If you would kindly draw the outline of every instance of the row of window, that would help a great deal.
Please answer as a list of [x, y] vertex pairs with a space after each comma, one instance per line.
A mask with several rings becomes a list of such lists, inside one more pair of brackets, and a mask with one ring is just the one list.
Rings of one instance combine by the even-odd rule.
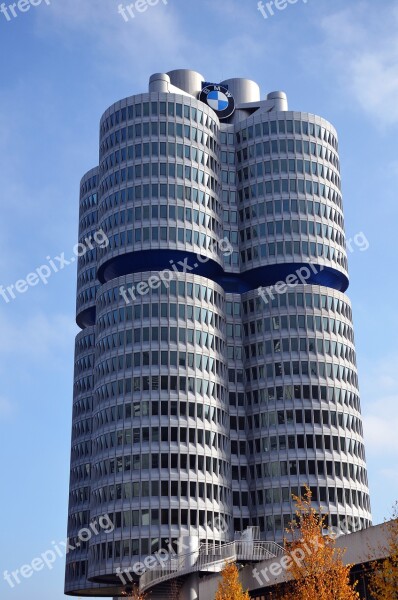
[[[364, 510], [368, 510], [369, 504], [368, 495], [360, 491], [337, 487], [311, 487], [309, 488], [314, 491], [312, 497], [313, 502], [328, 502], [332, 504], [338, 504], [349, 508], [353, 506], [358, 507]], [[269, 488], [271, 489], [253, 491], [249, 494], [252, 505], [257, 506], [257, 501], [259, 502], [258, 506], [266, 506], [278, 504], [288, 501], [282, 491], [289, 488]], [[239, 493], [235, 492], [236, 496], [234, 500], [234, 504], [239, 503]], [[246, 496], [246, 492], [242, 492], [242, 496]]]
[[93, 369], [95, 364], [95, 359], [93, 354], [89, 354], [80, 358], [75, 361], [75, 374], [79, 374], [84, 372], [84, 371]]
[[78, 561], [74, 561], [67, 564], [65, 569], [66, 579], [66, 587], [68, 586], [68, 582], [75, 580], [82, 579], [86, 585], [86, 578], [88, 571], [88, 561], [86, 560]]
[[[350, 304], [338, 297], [330, 296], [325, 294], [294, 292], [290, 292], [286, 294], [278, 294], [268, 305], [272, 308], [278, 308], [283, 309], [287, 307], [292, 308], [312, 308], [339, 314], [352, 321], [352, 312]], [[259, 297], [242, 301], [243, 311], [244, 316], [256, 312], [263, 311], [265, 308], [263, 300]]]
[[[201, 301], [217, 307], [222, 310], [224, 309], [224, 298], [217, 290], [204, 284], [195, 283], [190, 281], [177, 281], [173, 280], [167, 283], [162, 281], [159, 287], [154, 287], [150, 292], [150, 298], [157, 298], [158, 296], [173, 297], [179, 297]], [[120, 302], [120, 287], [109, 288], [98, 296], [97, 307], [101, 310], [108, 305], [113, 306], [115, 302]], [[139, 305], [134, 306], [134, 319], [140, 319], [142, 314], [143, 318], [149, 318], [149, 304], [143, 304], [142, 311]], [[132, 307], [126, 307], [126, 320], [130, 320]]]
[[[151, 327], [144, 327], [141, 335], [141, 328], [134, 328], [133, 338], [135, 343], [141, 341], [157, 341], [160, 339], [165, 342], [172, 336], [162, 330], [173, 329], [170, 327], [161, 327], [161, 336], [159, 336], [159, 327], [152, 326], [153, 319], [181, 320], [188, 326], [188, 322], [197, 323], [223, 331], [225, 328], [225, 320], [216, 312], [208, 308], [189, 304], [175, 303], [154, 303], [144, 305], [147, 309], [151, 308]], [[122, 307], [111, 311], [103, 313], [97, 320], [97, 336], [101, 331], [118, 324], [132, 322], [132, 312], [127, 313], [127, 308]], [[141, 317], [134, 317], [134, 321], [138, 321], [142, 324]], [[174, 332], [175, 339], [177, 340], [177, 334]], [[141, 304], [136, 306], [141, 309]]]
[[[95, 504], [111, 503], [118, 500], [131, 500], [135, 498], [146, 498], [152, 496], [159, 496], [159, 481], [156, 480], [152, 481], [145, 481], [118, 483], [107, 486], [100, 487], [91, 491], [91, 500]], [[189, 468], [192, 470], [210, 474], [212, 477], [216, 476], [225, 476], [229, 475], [229, 467], [227, 462], [219, 459], [200, 456], [191, 458], [197, 460], [197, 468], [187, 466], [187, 455], [182, 455], [172, 454], [169, 461], [168, 454], [162, 454], [160, 464], [165, 465], [161, 468], [168, 469], [169, 463], [173, 470], [180, 468], [186, 471]], [[172, 496], [178, 495], [178, 486], [180, 483], [180, 490], [185, 497], [187, 494], [188, 481], [170, 481], [170, 487], [172, 491]], [[219, 489], [224, 488], [223, 496], [228, 498], [228, 489], [223, 486], [214, 486]], [[163, 488], [166, 487], [166, 482], [163, 482]], [[216, 494], [213, 494], [213, 498], [216, 499]], [[175, 465], [185, 465], [178, 467]]]
[[85, 334], [78, 337], [75, 342], [76, 354], [77, 355], [80, 353], [84, 352], [87, 350], [95, 348], [95, 337], [94, 333], [86, 333], [85, 331]]
[[240, 230], [240, 239], [242, 243], [253, 241], [257, 242], [259, 238], [271, 237], [280, 235], [291, 236], [289, 235], [318, 236], [330, 240], [344, 247], [345, 243], [345, 237], [340, 231], [325, 223], [303, 220], [281, 220], [258, 224]]
[[190, 228], [162, 227], [145, 227], [126, 230], [108, 237], [109, 243], [106, 248], [100, 250], [100, 259], [109, 252], [116, 249], [126, 250], [127, 245], [147, 243], [152, 242], [177, 243], [188, 244], [213, 253], [218, 247], [217, 238]]
[[90, 500], [91, 489], [90, 486], [83, 486], [85, 487], [80, 487], [76, 489], [69, 490], [69, 506], [78, 505], [80, 508], [84, 504], [89, 502]]
[[265, 215], [270, 224], [278, 220], [279, 215], [284, 214], [288, 214], [291, 218], [295, 213], [309, 217], [315, 216], [335, 222], [344, 232], [344, 219], [342, 213], [331, 205], [321, 202], [315, 202], [311, 200], [284, 199], [255, 203], [239, 210], [239, 214], [241, 225], [252, 219], [262, 219]]
[[[176, 194], [176, 184], [160, 184], [156, 183], [151, 185], [149, 184], [137, 185], [134, 188], [134, 200], [149, 199], [153, 197], [178, 198]], [[109, 175], [102, 180], [99, 189], [100, 195], [104, 194], [114, 187], [122, 184], [125, 182], [134, 180], [134, 170], [132, 166], [128, 168], [124, 168]], [[201, 185], [217, 194], [219, 190], [219, 183], [214, 177], [202, 169], [192, 168], [189, 181]]]
[[[94, 262], [96, 265], [97, 257], [97, 252], [98, 246], [91, 249], [87, 249], [78, 259], [78, 269], [79, 271], [87, 266], [91, 266]], [[85, 238], [87, 238], [87, 233], [83, 235], [83, 239], [80, 238], [79, 242], [85, 244]]]
[[350, 407], [360, 412], [360, 401], [358, 396], [355, 392], [334, 386], [302, 385], [291, 385], [277, 386], [255, 390], [246, 390], [246, 396], [241, 394], [237, 397], [236, 393], [230, 392], [229, 397], [230, 406], [245, 406], [245, 396], [247, 405], [256, 407], [259, 405], [292, 400], [298, 400], [316, 402], [322, 401], [332, 404]]
[[78, 310], [83, 306], [87, 304], [94, 304], [99, 284], [87, 288], [80, 292], [77, 296], [76, 301], [76, 305]]
[[138, 419], [142, 417], [159, 416], [189, 417], [195, 419], [196, 421], [201, 420], [216, 424], [220, 424], [226, 426], [226, 412], [220, 408], [205, 403], [195, 402], [191, 402], [187, 403], [183, 401], [163, 400], [160, 402], [155, 400], [151, 402], [147, 401], [134, 402], [136, 403], [127, 402], [98, 411], [94, 416], [93, 421], [95, 430], [107, 424], [125, 420]]
[[293, 173], [304, 174], [308, 175], [307, 180], [312, 176], [328, 180], [332, 183], [339, 189], [341, 189], [341, 182], [339, 177], [332, 168], [324, 166], [322, 163], [299, 159], [277, 159], [270, 161], [258, 162], [237, 171], [238, 179], [239, 184], [258, 178], [270, 176], [276, 177], [281, 174]]
[[[134, 471], [138, 472], [157, 469], [164, 469], [169, 472], [174, 461], [175, 466], [171, 468], [178, 470], [177, 466], [178, 462], [177, 458], [179, 453], [172, 454], [168, 453], [159, 455], [157, 452], [149, 454], [147, 453], [134, 454], [131, 456], [121, 456], [96, 462], [92, 466], [92, 477], [97, 480], [104, 477], [106, 478], [114, 474]], [[203, 438], [202, 445], [203, 451], [208, 452], [206, 445], [212, 451], [216, 451], [226, 454], [229, 450], [229, 439], [222, 434], [213, 432], [200, 430]], [[71, 469], [71, 483], [78, 481], [80, 473], [79, 469], [85, 465], [80, 465]], [[197, 436], [194, 428], [192, 432], [195, 446], [199, 445], [199, 436]], [[197, 472], [197, 466], [196, 455], [192, 455], [193, 471]], [[224, 461], [218, 465], [223, 468], [228, 469], [228, 463]], [[160, 495], [167, 496], [168, 492], [164, 489]], [[163, 489], [169, 484], [168, 480], [163, 483]], [[220, 472], [219, 475], [226, 476], [228, 474]], [[153, 484], [157, 486], [159, 482], [157, 479]], [[187, 447], [184, 454], [188, 454]]]
[[[264, 365], [262, 364], [245, 369], [246, 382], [248, 383], [266, 379], [273, 379], [279, 377], [289, 377], [293, 376], [310, 377], [318, 377], [322, 379], [332, 379], [358, 387], [357, 372], [345, 366], [333, 363], [325, 363], [318, 361], [285, 361]], [[229, 374], [232, 382], [238, 381], [233, 371], [229, 370]]]
[[[257, 438], [254, 441], [254, 448], [256, 453], [278, 453], [285, 454], [287, 450], [304, 450], [308, 451], [313, 450], [324, 452], [333, 450], [339, 453], [339, 438], [336, 436], [332, 436], [333, 447], [331, 444], [331, 436], [327, 435], [300, 434], [298, 435], [281, 435], [277, 436], [261, 437], [261, 440]], [[344, 452], [358, 458], [364, 460], [365, 457], [363, 444], [353, 439], [346, 439], [344, 443]], [[336, 466], [336, 476], [341, 476], [338, 471]], [[333, 476], [332, 472], [328, 469], [328, 475]], [[255, 419], [247, 419], [249, 423]], [[351, 429], [348, 425], [346, 429]], [[258, 424], [256, 428], [260, 428]]]
[[92, 409], [92, 396], [87, 396], [89, 397], [81, 398], [73, 404], [73, 422], [75, 422], [79, 417], [84, 416], [88, 413], [91, 413]]
[[325, 243], [321, 243], [302, 241], [282, 241], [259, 244], [257, 240], [253, 239], [250, 243], [254, 246], [248, 247], [240, 252], [241, 261], [243, 265], [255, 260], [260, 260], [264, 258], [285, 257], [295, 257], [302, 259], [302, 257], [308, 258], [312, 262], [316, 259], [324, 259], [328, 261], [335, 262], [345, 270], [349, 269], [345, 251], [336, 248]]
[[[177, 185], [175, 190], [175, 186], [171, 186], [166, 194], [169, 201], [172, 198], [197, 204], [211, 210], [216, 214], [220, 214], [220, 204], [215, 196], [210, 194], [208, 190], [204, 191], [197, 188], [192, 188], [188, 186]], [[133, 187], [120, 190], [104, 197], [101, 201], [99, 208], [99, 218], [102, 218], [103, 214], [127, 203], [134, 203], [134, 210], [138, 209], [135, 196], [135, 191]], [[147, 208], [143, 205], [142, 210], [149, 210], [149, 203]], [[149, 212], [142, 214], [147, 215], [149, 219]], [[163, 189], [161, 193], [166, 193]], [[145, 215], [143, 218], [147, 218]], [[138, 215], [139, 213], [134, 213]]]
[[[130, 482], [101, 487], [91, 492], [91, 496], [93, 505], [97, 505], [107, 503], [112, 503], [118, 500], [125, 500], [130, 501], [136, 499], [155, 497], [159, 496], [159, 486], [157, 481], [140, 481], [138, 482]], [[221, 498], [227, 498], [230, 503], [230, 490], [224, 486], [219, 485], [206, 484], [206, 498], [218, 502], [222, 502]], [[171, 497], [178, 496], [180, 491], [183, 498], [187, 496], [188, 481], [170, 481]], [[202, 472], [206, 471], [203, 462], [203, 457], [197, 457], [201, 459], [202, 466], [198, 469]], [[80, 514], [75, 512], [77, 521], [79, 527], [80, 521]], [[214, 461], [219, 459], [209, 459]], [[185, 471], [187, 467], [182, 467]], [[117, 522], [114, 526], [118, 527]], [[178, 488], [180, 484], [180, 490]]]
[[97, 174], [85, 180], [85, 182], [81, 185], [80, 190], [80, 198], [82, 198], [92, 190], [96, 190], [98, 183], [98, 174]]
[[[213, 447], [217, 433], [208, 429], [199, 429], [200, 423], [196, 423], [196, 427], [188, 429], [185, 424], [180, 428], [176, 427], [153, 427], [129, 428], [111, 432], [94, 437], [92, 442], [93, 446], [92, 452], [95, 456], [98, 452], [106, 451], [113, 448], [122, 448], [129, 450], [133, 445], [167, 443], [179, 443]], [[75, 446], [77, 454], [82, 451], [84, 456], [87, 448], [86, 442], [82, 442], [82, 446], [79, 444]], [[216, 424], [219, 427], [227, 428], [227, 420], [224, 413], [224, 417], [223, 421]], [[133, 458], [133, 470], [136, 468]], [[130, 470], [126, 463], [125, 470]], [[76, 454], [75, 459], [79, 458]]]
[[[151, 351], [150, 356], [148, 352], [142, 353], [142, 366], [159, 366], [160, 364], [176, 366], [180, 366], [179, 362], [177, 363], [177, 357], [174, 351], [167, 358], [163, 351], [162, 355], [157, 351]], [[100, 353], [122, 346], [126, 343], [128, 345], [132, 344], [132, 336], [123, 333], [115, 334], [106, 337], [99, 341], [98, 345]], [[223, 354], [224, 343], [221, 339], [214, 335], [203, 332], [196, 332], [196, 343], [210, 350], [214, 350], [220, 354]], [[214, 367], [217, 371], [221, 368], [221, 364], [213, 363], [213, 359], [209, 360], [206, 358], [197, 363], [207, 368], [205, 369], [214, 373]], [[184, 332], [179, 334], [179, 341], [182, 343], [189, 343], [194, 344], [194, 330], [187, 330], [187, 336]], [[83, 380], [81, 384], [77, 382], [75, 393], [80, 393], [86, 389], [93, 389], [87, 386]], [[134, 366], [140, 366], [136, 363], [140, 360], [134, 352]], [[189, 365], [190, 358], [185, 358], [185, 364]], [[171, 335], [174, 340], [174, 334], [173, 332], [169, 334], [165, 333], [165, 335]], [[126, 357], [126, 364], [129, 364], [130, 359]], [[183, 355], [181, 355], [181, 361], [184, 362]], [[186, 331], [180, 328], [180, 332]], [[180, 362], [180, 355], [178, 359]]]
[[188, 393], [215, 399], [220, 402], [225, 402], [225, 388], [220, 384], [208, 379], [173, 375], [169, 376], [161, 375], [163, 376], [141, 377], [136, 377], [124, 380], [123, 379], [98, 386], [96, 389], [97, 402], [103, 402], [111, 398], [122, 396], [124, 397], [126, 394], [159, 391], [178, 394], [179, 393], [184, 394]]
[[75, 440], [79, 438], [91, 435], [92, 429], [92, 419], [90, 414], [90, 418], [84, 419], [72, 424], [72, 440]]
[[94, 214], [96, 214], [97, 207], [98, 201], [98, 193], [94, 193], [87, 196], [83, 196], [83, 197], [80, 201], [79, 205], [80, 213], [80, 217], [82, 217], [88, 210], [95, 209]]
[[101, 135], [103, 135], [112, 128], [124, 122], [136, 119], [154, 117], [164, 117], [186, 119], [197, 123], [202, 126], [207, 128], [213, 133], [218, 132], [218, 126], [212, 117], [203, 112], [200, 108], [168, 100], [169, 101], [145, 101], [143, 102], [137, 101], [133, 104], [115, 111], [108, 117], [102, 120], [101, 127]]
[[[352, 347], [335, 341], [304, 337], [302, 338], [287, 338], [268, 340], [264, 342], [255, 343], [244, 347], [246, 360], [268, 356], [273, 357], [275, 360], [279, 354], [284, 353], [288, 354], [295, 353], [310, 353], [333, 356], [350, 362], [356, 366], [356, 357], [355, 352]], [[242, 348], [232, 346], [228, 346], [228, 359], [235, 360], [242, 360]]]
[[[220, 377], [224, 377], [226, 368], [223, 362], [211, 356], [191, 353], [172, 351], [142, 351], [122, 356], [114, 357], [97, 363], [95, 372], [97, 377], [104, 377], [110, 374], [119, 372], [133, 368], [139, 368], [141, 373], [142, 367], [154, 367], [161, 366], [173, 368], [185, 369], [189, 368], [207, 372]], [[79, 372], [84, 372], [81, 363]], [[152, 341], [159, 341], [159, 337], [157, 340], [152, 339]]]
[[[309, 425], [313, 428], [316, 427], [339, 428], [350, 431], [363, 437], [362, 421], [356, 416], [348, 413], [331, 410], [305, 409], [290, 409], [264, 412], [251, 415], [235, 417], [231, 416], [231, 429], [252, 432], [259, 429], [268, 429], [302, 425]], [[350, 445], [351, 441], [347, 439], [348, 450], [346, 450], [346, 441], [342, 441], [341, 448], [342, 451], [350, 451]], [[324, 446], [330, 450], [330, 441]], [[333, 449], [338, 450], [338, 448], [333, 446]], [[261, 452], [260, 447], [256, 451]], [[300, 448], [305, 447], [301, 445]]]
[[[155, 220], [169, 220], [169, 222], [179, 222], [188, 223], [211, 229], [217, 236], [221, 237], [223, 232], [218, 220], [210, 214], [194, 209], [179, 207], [172, 206], [162, 205], [158, 206], [152, 205], [151, 230], [152, 234], [150, 238], [158, 240], [160, 238], [167, 239], [167, 236], [162, 235], [162, 229], [159, 237], [159, 227], [153, 226]], [[101, 228], [106, 234], [119, 226], [132, 223], [136, 224], [140, 222], [141, 218], [133, 218], [133, 209], [128, 210], [113, 214], [101, 222]], [[144, 228], [144, 232], [147, 231], [147, 235], [143, 234], [143, 240], [149, 239], [149, 227]], [[141, 206], [134, 211], [138, 216], [141, 211]], [[186, 236], [181, 236], [183, 241]], [[169, 219], [166, 215], [169, 214]], [[150, 207], [143, 207], [148, 209]]]
[[[166, 343], [182, 343], [200, 346], [202, 351], [204, 349], [213, 350], [222, 356], [225, 349], [225, 344], [223, 339], [216, 335], [204, 331], [172, 327], [160, 328], [160, 337], [159, 341]], [[143, 328], [143, 330], [129, 330], [106, 336], [98, 340], [97, 347], [99, 355], [114, 348], [127, 347], [136, 344], [142, 344], [143, 338], [149, 342], [150, 338], [143, 331], [149, 328]]]
[[[219, 146], [215, 137], [201, 129], [190, 125], [183, 125], [178, 124], [173, 128], [175, 132], [173, 137], [167, 138], [174, 141], [163, 142], [157, 141], [149, 142], [141, 142], [135, 145], [134, 154], [134, 158], [158, 156], [156, 148], [163, 144], [169, 146], [169, 156], [176, 157], [175, 148], [178, 138], [183, 139], [187, 139], [191, 143], [198, 144], [212, 152], [215, 156], [219, 156]], [[116, 131], [112, 133], [104, 139], [100, 146], [100, 160], [102, 160], [107, 153], [120, 145], [126, 145], [128, 141], [136, 139], [134, 126], [129, 126]], [[154, 154], [152, 154], [151, 148], [154, 148]]]
[[144, 392], [162, 392], [187, 394], [187, 393], [216, 399], [224, 403], [225, 393], [225, 388], [221, 385], [213, 380], [199, 377], [189, 377], [174, 375], [154, 375], [152, 376], [134, 377], [111, 382], [96, 388], [96, 393], [100, 402], [112, 398], [129, 394], [140, 394]]
[[292, 177], [293, 178], [281, 178], [268, 181], [255, 183], [238, 190], [238, 198], [239, 202], [250, 201], [252, 202], [258, 198], [263, 199], [266, 195], [270, 196], [280, 194], [285, 194], [289, 193], [307, 195], [311, 197], [316, 196], [333, 202], [338, 208], [342, 209], [342, 199], [340, 193], [335, 190], [331, 187], [325, 184], [311, 180]]
[[[326, 487], [320, 486], [314, 488], [314, 493], [312, 497], [312, 501], [317, 502], [326, 502], [332, 504], [338, 504], [347, 508], [354, 506], [363, 510], [370, 510], [370, 504], [368, 495], [361, 491], [338, 487]], [[250, 492], [250, 499], [253, 506], [268, 506], [281, 503], [282, 497], [280, 488], [273, 488], [265, 490], [258, 490]], [[238, 496], [233, 499], [234, 505], [238, 503]], [[311, 485], [311, 490], [313, 489]]]
[[237, 160], [239, 165], [248, 161], [267, 158], [271, 156], [280, 156], [292, 154], [301, 160], [301, 156], [312, 156], [320, 158], [328, 162], [338, 174], [340, 169], [339, 158], [332, 150], [323, 145], [312, 142], [294, 139], [280, 139], [270, 141], [260, 142], [248, 146], [237, 152]]
[[[318, 332], [322, 334], [333, 334], [344, 338], [354, 344], [354, 336], [352, 326], [339, 319], [315, 315], [304, 314], [302, 315], [286, 315], [267, 317], [253, 321], [252, 320], [243, 324], [243, 331], [245, 338], [251, 338], [255, 335], [260, 335], [278, 331], [279, 332], [290, 329], [291, 331], [302, 330], [307, 332]], [[230, 331], [229, 326], [232, 324], [227, 324], [227, 336]], [[243, 342], [246, 344], [250, 343], [250, 339]], [[295, 338], [295, 335], [290, 336]]]
[[337, 151], [338, 149], [337, 140], [333, 133], [321, 125], [311, 122], [287, 119], [285, 120], [271, 120], [256, 124], [243, 129], [236, 134], [236, 140], [238, 144], [243, 144], [256, 138], [262, 136], [291, 134], [308, 136], [320, 139], [333, 147]]
[[179, 222], [183, 223], [187, 222], [215, 229], [218, 227], [218, 221], [208, 212], [203, 212], [197, 209], [193, 209], [189, 207], [179, 206], [168, 204], [162, 204], [160, 205], [154, 204], [150, 206], [137, 206], [133, 208], [114, 213], [109, 217], [101, 222], [102, 225], [111, 228], [130, 223], [145, 221], [161, 220]]
[[[302, 476], [305, 478], [312, 477], [325, 477], [324, 465], [323, 461], [307, 460], [290, 460], [288, 461], [275, 461], [262, 463], [262, 477], [265, 479], [270, 479], [291, 476], [291, 477]], [[366, 469], [351, 463], [342, 463], [342, 467], [343, 477], [355, 484], [367, 485], [366, 473]], [[318, 474], [316, 468], [318, 462], [323, 465], [319, 467], [322, 473]], [[335, 465], [340, 463], [334, 463]]]
[[[170, 147], [170, 143], [156, 141], [146, 144], [129, 145], [108, 155], [101, 164], [100, 171], [103, 176], [107, 171], [132, 160], [141, 161], [142, 158], [151, 158], [150, 162], [135, 165], [135, 178], [154, 176], [167, 176], [167, 163], [158, 163], [158, 156], [167, 156], [183, 160], [189, 161], [189, 167], [194, 162], [211, 170], [217, 175], [219, 171], [219, 164], [213, 156], [202, 150], [191, 145], [181, 143], [177, 143], [174, 151], [174, 144]], [[175, 171], [177, 166], [175, 162], [169, 163], [169, 167], [174, 166], [174, 176], [169, 172], [169, 176], [175, 177]], [[180, 167], [185, 166], [181, 164]]]
[[[77, 282], [77, 288], [79, 289], [87, 284], [92, 282], [96, 282], [98, 287], [99, 287], [99, 283], [97, 281], [97, 271], [96, 267], [89, 267], [84, 270], [78, 275]], [[90, 295], [90, 300], [92, 299]]]

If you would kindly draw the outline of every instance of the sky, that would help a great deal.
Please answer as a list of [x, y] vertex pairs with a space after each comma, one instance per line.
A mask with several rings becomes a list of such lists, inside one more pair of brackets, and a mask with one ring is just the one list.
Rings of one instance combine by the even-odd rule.
[[[7, 17], [0, 12], [0, 285], [9, 286], [63, 252], [69, 255], [77, 239], [79, 182], [82, 175], [97, 164], [99, 119], [107, 107], [120, 98], [147, 91], [150, 74], [184, 67], [201, 72], [207, 81], [220, 81], [232, 77], [247, 77], [260, 83], [263, 98], [269, 91], [284, 90], [288, 95], [290, 109], [319, 114], [333, 123], [339, 135], [347, 239], [365, 235], [369, 248], [365, 251], [353, 242], [349, 258], [351, 284], [348, 293], [352, 301], [373, 516], [375, 524], [390, 516], [392, 505], [398, 498], [398, 347], [397, 274], [398, 172], [398, 2], [391, 0], [300, 0], [263, 17], [257, 8], [257, 0], [163, 0], [127, 21], [118, 12], [119, 0], [42, 0], [41, 4]], [[74, 336], [78, 330], [74, 322], [76, 266], [69, 265], [7, 303], [0, 295], [0, 416], [1, 488], [0, 599], [23, 600], [30, 598], [61, 600], [63, 596], [64, 558], [59, 558], [51, 570], [45, 569], [11, 589], [3, 578], [3, 570], [14, 571], [43, 553], [66, 537], [73, 369]]]

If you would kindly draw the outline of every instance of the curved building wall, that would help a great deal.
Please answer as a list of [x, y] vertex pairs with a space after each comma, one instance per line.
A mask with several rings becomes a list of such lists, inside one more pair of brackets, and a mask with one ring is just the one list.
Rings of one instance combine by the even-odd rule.
[[281, 541], [294, 512], [292, 494], [299, 495], [307, 483], [311, 490], [313, 501], [320, 504], [330, 516], [330, 524], [334, 526], [351, 518], [350, 529], [369, 527], [371, 520], [355, 353], [351, 306], [346, 295], [328, 288], [307, 285], [299, 286], [267, 303], [254, 292], [242, 295], [243, 317], [243, 342], [245, 362], [247, 413], [247, 453], [249, 458], [251, 479], [250, 486], [252, 517], [268, 539]]
[[[89, 577], [96, 581], [115, 581], [117, 569], [125, 570], [161, 549], [168, 551], [168, 539], [176, 550], [180, 536], [197, 536], [203, 541], [229, 540], [229, 535], [218, 531], [218, 523], [231, 524], [231, 490], [229, 424], [225, 352], [224, 292], [211, 279], [179, 273], [172, 282], [162, 283], [157, 273], [146, 272], [117, 279], [101, 287], [97, 297], [97, 315], [95, 408], [93, 414], [93, 465], [91, 519], [109, 513], [115, 525], [113, 536], [104, 535], [106, 546], [105, 555], [101, 536], [94, 538], [90, 548]], [[153, 280], [157, 282], [145, 295], [135, 295], [136, 285]], [[129, 303], [120, 294], [120, 289], [127, 290]]]
[[99, 253], [98, 276], [103, 283], [113, 277], [148, 268], [156, 270], [167, 268], [190, 255], [193, 259], [196, 254], [211, 260], [198, 264], [200, 274], [215, 274], [221, 271], [222, 263], [217, 241], [222, 237], [222, 205], [220, 200], [219, 123], [209, 107], [192, 98], [167, 94], [152, 94], [128, 99], [111, 107], [101, 119], [99, 202], [99, 224], [109, 239], [109, 245]]
[[96, 293], [99, 285], [97, 278], [97, 248], [94, 238], [98, 230], [98, 168], [94, 168], [87, 173], [82, 179], [80, 189], [79, 220], [79, 227], [78, 242], [80, 246], [76, 249], [80, 255], [78, 259], [77, 288], [76, 308], [77, 320], [78, 325], [82, 327], [91, 326], [95, 325], [95, 305]]
[[311, 264], [317, 267], [318, 273], [313, 275], [311, 282], [322, 283], [343, 291], [348, 287], [347, 261], [341, 193], [337, 135], [334, 129], [327, 121], [306, 113], [285, 112], [264, 114], [242, 121], [236, 128], [238, 196], [240, 211], [240, 254], [242, 275], [259, 284], [270, 284], [295, 270], [298, 266]]
[[88, 572], [88, 541], [82, 541], [79, 537], [80, 532], [90, 527], [91, 473], [92, 445], [91, 439], [92, 433], [93, 386], [94, 384], [93, 373], [95, 357], [95, 334], [94, 327], [88, 327], [77, 335], [75, 345], [75, 367], [72, 421], [71, 456], [68, 520], [68, 538], [70, 549], [66, 556], [66, 568], [65, 593], [72, 595], [102, 595], [101, 586], [90, 583], [87, 578]]

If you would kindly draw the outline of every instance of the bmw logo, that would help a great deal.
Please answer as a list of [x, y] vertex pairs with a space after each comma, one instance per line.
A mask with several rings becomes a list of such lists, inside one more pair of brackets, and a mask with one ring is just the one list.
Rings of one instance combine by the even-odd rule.
[[226, 119], [234, 113], [235, 109], [235, 101], [232, 95], [225, 86], [213, 84], [207, 84], [202, 91], [199, 99], [215, 111], [220, 120]]

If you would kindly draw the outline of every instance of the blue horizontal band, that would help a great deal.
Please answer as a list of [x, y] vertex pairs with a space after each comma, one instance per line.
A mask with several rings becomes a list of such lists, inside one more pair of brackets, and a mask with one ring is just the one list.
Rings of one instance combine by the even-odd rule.
[[102, 284], [117, 278], [138, 272], [151, 271], [157, 272], [167, 270], [172, 270], [194, 274], [211, 279], [220, 285], [227, 292], [240, 294], [259, 287], [274, 286], [276, 283], [286, 281], [289, 276], [296, 276], [299, 283], [324, 286], [343, 292], [347, 290], [349, 283], [348, 278], [342, 273], [335, 269], [314, 264], [302, 263], [287, 263], [263, 266], [237, 274], [227, 274], [218, 263], [204, 256], [177, 250], [147, 250], [128, 253], [111, 259], [105, 263], [99, 268], [97, 277]]

